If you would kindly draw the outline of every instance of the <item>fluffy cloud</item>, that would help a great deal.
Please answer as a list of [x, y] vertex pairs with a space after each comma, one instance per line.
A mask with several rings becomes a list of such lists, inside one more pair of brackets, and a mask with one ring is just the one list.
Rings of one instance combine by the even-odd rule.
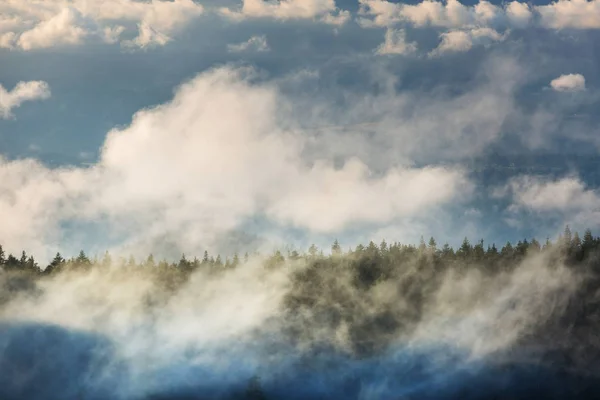
[[270, 51], [265, 34], [260, 36], [252, 36], [248, 41], [237, 44], [228, 45], [228, 51], [231, 52], [258, 51], [256, 52], [266, 52]]
[[[383, 0], [360, 0], [359, 23], [364, 26], [388, 26], [403, 22], [408, 22], [418, 27], [427, 26], [432, 26], [450, 28], [461, 28], [477, 26], [490, 26], [502, 24], [506, 24], [507, 14], [506, 9], [494, 5], [484, 0], [473, 6], [466, 6], [455, 0], [450, 0], [445, 4], [441, 2], [426, 0], [414, 5], [399, 3], [393, 3]], [[522, 21], [524, 11], [509, 4], [506, 8], [511, 10], [511, 17], [516, 14]]]
[[522, 207], [536, 211], [592, 210], [600, 206], [600, 195], [595, 191], [586, 188], [585, 184], [578, 179], [573, 177], [568, 177], [555, 180], [550, 180], [529, 176], [524, 176], [513, 179], [503, 190], [509, 190], [512, 195], [514, 207]]
[[[431, 26], [448, 30], [440, 34], [441, 42], [437, 48], [430, 52], [430, 56], [438, 56], [445, 53], [454, 52], [464, 52], [469, 50], [475, 45], [495, 42], [503, 40], [507, 35], [511, 26], [525, 26], [531, 16], [528, 6], [513, 2], [508, 4], [503, 8], [492, 4], [484, 0], [472, 6], [466, 6], [455, 0], [450, 0], [446, 3], [436, 1], [426, 0], [416, 4], [393, 3], [383, 0], [360, 0], [359, 24], [364, 27], [389, 27], [404, 23], [408, 23], [416, 27], [424, 27]], [[498, 29], [504, 29], [504, 34], [499, 34]]]
[[357, 223], [378, 223], [421, 213], [469, 193], [470, 185], [462, 170], [437, 167], [420, 168], [389, 167], [381, 174], [374, 174], [365, 162], [355, 157], [336, 167], [327, 156], [310, 162], [302, 155], [308, 139], [283, 127], [295, 124], [293, 109], [273, 84], [253, 84], [247, 70], [221, 68], [204, 73], [179, 88], [173, 100], [165, 104], [138, 112], [129, 126], [111, 131], [106, 138], [98, 164], [89, 168], [49, 169], [32, 160], [0, 161], [0, 239], [9, 249], [24, 247], [31, 251], [42, 251], [60, 242], [60, 226], [68, 221], [90, 222], [105, 221], [112, 231], [124, 234], [130, 240], [124, 246], [130, 250], [145, 251], [156, 242], [171, 238], [186, 252], [213, 246], [222, 235], [241, 226], [246, 219], [262, 215], [275, 224], [296, 227], [316, 232], [335, 232]]
[[438, 56], [445, 53], [460, 52], [465, 52], [469, 50], [476, 44], [487, 44], [504, 40], [507, 34], [503, 35], [490, 28], [475, 28], [473, 29], [463, 31], [459, 30], [455, 30], [441, 34], [441, 43], [430, 54], [430, 56]]
[[417, 46], [415, 42], [406, 42], [406, 34], [404, 30], [400, 30], [388, 29], [385, 35], [385, 41], [377, 48], [376, 53], [381, 55], [390, 54], [402, 55], [403, 54], [412, 54], [417, 50]]
[[171, 40], [171, 35], [182, 29], [192, 20], [202, 14], [204, 8], [191, 0], [176, 0], [172, 1], [158, 0], [143, 2], [124, 0], [110, 0], [89, 2], [84, 0], [58, 0], [50, 2], [41, 0], [6, 0], [0, 4], [0, 15], [4, 16], [0, 21], [0, 46], [7, 48], [16, 48], [28, 50], [66, 45], [76, 45], [81, 43], [87, 38], [96, 38], [111, 43], [120, 41], [121, 34], [128, 31], [127, 27], [137, 26], [137, 37], [124, 41], [129, 46], [147, 47], [153, 45], [163, 45]]
[[583, 75], [579, 74], [565, 74], [555, 79], [550, 82], [550, 86], [556, 91], [562, 92], [569, 91], [580, 91], [585, 90], [585, 79]]
[[56, 15], [47, 20], [41, 22], [33, 28], [22, 33], [17, 41], [17, 45], [24, 50], [29, 50], [37, 48], [45, 48], [60, 45], [71, 45], [80, 44], [88, 33], [84, 27], [78, 25], [82, 15], [75, 9], [69, 8], [65, 8]]
[[537, 6], [536, 9], [540, 16], [542, 25], [545, 26], [558, 29], [566, 28], [587, 29], [596, 29], [600, 28], [600, 1], [594, 0], [559, 0], [550, 4], [542, 6]]
[[532, 11], [527, 3], [523, 3], [516, 1], [511, 1], [506, 7], [506, 14], [508, 19], [513, 26], [521, 28], [527, 26], [532, 18]]
[[242, 8], [238, 10], [234, 10], [227, 8], [220, 8], [221, 14], [232, 19], [237, 20], [248, 18], [273, 18], [281, 20], [304, 19], [316, 19], [322, 22], [335, 25], [343, 25], [350, 17], [350, 13], [337, 8], [334, 0], [284, 0], [276, 2], [272, 2], [263, 0], [243, 0]]
[[532, 6], [525, 2], [513, 1], [500, 6], [494, 5], [485, 0], [481, 0], [473, 6], [466, 6], [455, 0], [450, 0], [446, 2], [427, 0], [414, 4], [394, 3], [384, 0], [360, 0], [360, 12], [359, 24], [368, 27], [387, 27], [403, 22], [411, 23], [415, 26], [433, 26], [454, 29], [460, 29], [485, 26], [494, 28], [505, 27], [522, 28], [530, 24], [536, 24], [542, 27], [554, 29], [572, 28], [579, 29], [600, 29], [600, 0], [560, 0], [546, 5]]
[[12, 117], [12, 110], [15, 108], [20, 106], [24, 101], [40, 100], [49, 98], [51, 94], [49, 86], [46, 82], [40, 81], [31, 81], [27, 82], [20, 82], [10, 91], [7, 90], [0, 84], [0, 118], [8, 118]]
[[512, 202], [507, 211], [511, 213], [528, 212], [539, 213], [543, 215], [553, 215], [561, 218], [561, 223], [571, 223], [585, 227], [594, 224], [600, 223], [600, 192], [587, 187], [579, 178], [571, 176], [558, 179], [551, 179], [534, 176], [521, 176], [512, 179], [508, 184], [493, 191], [494, 197], [510, 197]]

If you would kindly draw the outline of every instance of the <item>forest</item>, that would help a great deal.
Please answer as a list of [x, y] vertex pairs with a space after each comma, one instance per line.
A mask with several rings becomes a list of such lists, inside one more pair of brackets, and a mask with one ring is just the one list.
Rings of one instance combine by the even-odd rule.
[[[567, 227], [555, 242], [525, 239], [499, 246], [465, 238], [459, 248], [438, 244], [434, 238], [415, 244], [373, 242], [344, 250], [336, 240], [326, 252], [313, 245], [305, 252], [292, 251], [224, 257], [205, 252], [201, 258], [183, 256], [177, 261], [155, 260], [152, 254], [140, 262], [131, 257], [115, 259], [108, 253], [91, 259], [83, 251], [68, 260], [59, 253], [42, 269], [33, 257], [24, 252], [18, 257], [0, 250], [0, 322], [14, 328], [14, 321], [38, 321], [58, 326], [71, 324], [71, 316], [52, 318], [44, 307], [68, 296], [71, 302], [64, 312], [82, 315], [78, 324], [112, 338], [117, 313], [130, 309], [128, 318], [141, 320], [151, 328], [128, 327], [130, 337], [157, 338], [164, 327], [190, 328], [191, 335], [175, 342], [183, 355], [175, 362], [170, 352], [163, 365], [197, 371], [188, 365], [188, 355], [228, 345], [229, 330], [248, 359], [259, 360], [254, 367], [234, 373], [239, 379], [213, 378], [212, 385], [188, 384], [129, 388], [127, 393], [114, 394], [106, 383], [78, 388], [90, 398], [198, 399], [369, 398], [453, 399], [484, 398], [584, 398], [598, 392], [597, 376], [600, 372], [600, 341], [596, 332], [600, 329], [600, 239], [587, 229], [582, 236]], [[0, 378], [1, 398], [54, 398], [41, 386], [10, 386], [18, 368]], [[214, 328], [214, 339], [198, 340], [192, 328], [204, 329], [205, 324]], [[364, 396], [365, 387], [380, 385], [384, 376], [387, 382], [379, 395]], [[406, 366], [390, 355], [408, 351], [415, 360]], [[0, 370], [22, 355], [0, 355]], [[456, 369], [451, 378], [438, 381], [439, 369]], [[430, 362], [437, 346], [443, 348], [444, 361]], [[140, 357], [128, 355], [123, 364], [127, 371]], [[428, 383], [409, 393], [404, 389], [418, 380]], [[240, 355], [227, 348], [221, 357], [235, 359]], [[4, 348], [19, 347], [16, 337], [3, 344]], [[71, 398], [68, 393], [57, 391], [56, 398]], [[69, 294], [84, 286], [84, 294]], [[227, 322], [215, 319], [218, 314], [225, 315]], [[132, 292], [131, 297], [114, 299]], [[370, 368], [381, 374], [371, 376]], [[236, 309], [224, 305], [233, 302]]]

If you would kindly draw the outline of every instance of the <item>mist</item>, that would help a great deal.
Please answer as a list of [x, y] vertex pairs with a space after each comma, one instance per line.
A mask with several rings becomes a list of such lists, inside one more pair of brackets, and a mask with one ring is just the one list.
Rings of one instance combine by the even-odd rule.
[[513, 253], [488, 251], [478, 258], [479, 246], [465, 245], [455, 252], [426, 245], [372, 244], [343, 254], [335, 244], [330, 255], [319, 255], [313, 247], [308, 253], [257, 255], [223, 264], [213, 258], [191, 261], [184, 258], [177, 263], [131, 262], [91, 261], [83, 256], [59, 262], [37, 272], [4, 264], [1, 282], [0, 341], [1, 397], [7, 399], [119, 398], [124, 399], [303, 399], [312, 398], [369, 399], [392, 398], [447, 399], [520, 398], [536, 395], [546, 398], [574, 398], [597, 388], [595, 376], [600, 370], [592, 355], [596, 354], [596, 293], [589, 285], [598, 281], [595, 250], [574, 250], [563, 241], [540, 249], [534, 246], [518, 247]]

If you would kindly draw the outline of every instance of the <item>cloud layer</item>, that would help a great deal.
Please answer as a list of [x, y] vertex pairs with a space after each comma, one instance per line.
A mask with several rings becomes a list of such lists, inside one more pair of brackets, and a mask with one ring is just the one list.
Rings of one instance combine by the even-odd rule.
[[[154, 45], [163, 45], [170, 41], [172, 35], [203, 13], [204, 8], [191, 0], [176, 0], [172, 1], [156, 0], [141, 2], [126, 0], [110, 0], [98, 2], [92, 2], [81, 0], [58, 0], [50, 2], [41, 0], [7, 0], [0, 3], [0, 46], [7, 48], [15, 48], [23, 50], [30, 50], [60, 46], [76, 45], [92, 39], [109, 43], [120, 42], [125, 46], [146, 47]], [[137, 31], [137, 36], [122, 39], [121, 35]]]
[[283, 0], [278, 2], [274, 2], [262, 0], [242, 0], [242, 9], [234, 10], [227, 8], [221, 8], [220, 13], [225, 16], [234, 20], [241, 20], [249, 18], [274, 18], [280, 20], [291, 20], [302, 19], [317, 20], [324, 23], [335, 25], [341, 25], [348, 21], [350, 17], [350, 13], [337, 8], [334, 0]]

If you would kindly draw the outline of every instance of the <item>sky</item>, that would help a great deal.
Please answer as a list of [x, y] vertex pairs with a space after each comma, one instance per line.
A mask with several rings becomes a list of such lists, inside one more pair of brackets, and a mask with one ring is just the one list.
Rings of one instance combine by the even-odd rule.
[[306, 249], [312, 242], [327, 250], [336, 237], [344, 247], [374, 241], [417, 243], [421, 236], [456, 246], [466, 237], [500, 245], [511, 239], [556, 237], [566, 224], [577, 230], [600, 231], [600, 193], [597, 164], [600, 141], [597, 125], [600, 1], [496, 2], [345, 0], [172, 0], [135, 1], [131, 0], [0, 0], [0, 243], [10, 252], [26, 251], [46, 260], [58, 250], [68, 255], [83, 249], [92, 254], [107, 251], [142, 256], [150, 252], [167, 257], [189, 254], [268, 251], [285, 246]]

